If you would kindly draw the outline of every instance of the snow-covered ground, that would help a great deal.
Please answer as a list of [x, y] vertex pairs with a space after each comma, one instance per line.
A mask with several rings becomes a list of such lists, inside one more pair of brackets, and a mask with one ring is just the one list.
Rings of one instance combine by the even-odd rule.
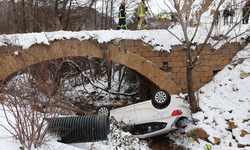
[[[189, 131], [196, 128], [201, 128], [209, 134], [208, 140], [214, 143], [214, 138], [219, 138], [220, 140], [219, 144], [215, 145], [211, 144], [213, 150], [232, 149], [232, 150], [237, 149], [237, 144], [249, 145], [243, 149], [250, 149], [250, 90], [249, 86], [250, 82], [250, 77], [242, 78], [239, 76], [243, 73], [250, 74], [250, 59], [245, 59], [241, 64], [235, 65], [228, 65], [214, 77], [212, 81], [200, 89], [197, 93], [202, 111], [193, 115], [193, 118], [197, 120], [196, 124], [188, 126], [187, 130]], [[118, 31], [111, 30], [107, 31], [102, 31], [85, 31], [75, 32], [63, 31], [40, 33], [33, 33], [9, 35], [0, 35], [0, 46], [4, 46], [8, 44], [19, 45], [26, 49], [35, 44], [49, 44], [50, 41], [58, 40], [62, 40], [74, 38], [79, 40], [96, 39], [101, 43], [117, 39], [141, 39], [147, 44], [154, 46], [156, 50], [164, 50], [168, 51], [171, 49], [171, 45], [177, 45], [182, 43], [178, 40], [166, 30], [153, 30], [131, 31], [126, 31], [122, 30]], [[108, 141], [89, 143], [75, 144], [69, 145], [58, 143], [54, 137], [47, 143], [48, 144], [38, 148], [41, 150], [50, 149], [68, 149], [72, 150], [89, 149], [103, 150], [106, 149], [115, 149], [120, 143], [120, 142], [112, 138]], [[21, 145], [18, 141], [12, 138], [8, 131], [1, 127], [0, 128], [0, 136], [1, 150], [17, 150]], [[200, 27], [194, 42], [201, 43], [204, 41], [206, 33], [208, 33], [210, 26], [206, 22], [211, 21], [211, 16], [207, 15], [211, 12], [208, 11], [202, 21], [202, 26]], [[135, 138], [135, 142], [128, 145], [121, 145], [120, 149], [148, 149], [147, 144], [138, 142], [139, 140]], [[186, 146], [194, 150], [204, 149], [204, 145], [209, 142], [199, 139], [200, 143], [194, 142], [187, 142]], [[234, 37], [244, 31], [248, 30], [249, 26], [240, 24], [239, 26], [229, 33], [229, 37]], [[214, 30], [213, 35], [225, 34], [230, 28], [230, 26], [224, 26], [221, 19], [219, 26]], [[111, 126], [115, 132], [113, 134], [117, 137], [121, 136], [121, 137], [130, 139], [132, 142], [133, 138], [129, 133], [122, 132], [114, 126]], [[176, 35], [181, 41], [184, 37], [181, 27], [177, 25], [169, 30]], [[235, 58], [250, 57], [250, 45], [248, 45], [243, 52], [239, 52]], [[242, 37], [247, 37], [248, 31], [244, 34], [231, 40], [230, 42], [240, 42]], [[0, 107], [0, 122], [7, 126], [2, 109]], [[232, 122], [237, 127], [231, 130], [232, 132], [228, 130], [228, 122]], [[188, 28], [188, 33], [191, 38], [196, 28]], [[219, 47], [229, 41], [223, 40], [214, 48]], [[208, 43], [215, 44], [217, 41], [210, 39]], [[242, 132], [244, 130], [249, 134], [242, 136]], [[176, 139], [176, 143], [179, 144], [179, 139]], [[157, 4], [162, 2], [157, 0]], [[153, 10], [159, 10], [154, 7]], [[222, 8], [227, 5], [225, 3]]]

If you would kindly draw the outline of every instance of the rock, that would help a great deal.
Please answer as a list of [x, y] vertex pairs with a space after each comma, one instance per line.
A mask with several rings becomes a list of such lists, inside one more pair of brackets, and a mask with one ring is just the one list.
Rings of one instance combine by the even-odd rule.
[[187, 133], [188, 138], [189, 137], [193, 137], [194, 140], [198, 143], [199, 143], [198, 137], [199, 138], [207, 141], [207, 139], [209, 136], [206, 131], [205, 131], [201, 128], [197, 128]]
[[241, 135], [239, 136], [243, 137], [248, 134], [250, 134], [250, 133], [249, 133], [243, 129], [242, 131], [241, 129]]
[[221, 139], [216, 137], [212, 137], [214, 138], [214, 142], [213, 142], [209, 140], [209, 142], [213, 144], [214, 145], [218, 144], [218, 142], [219, 144]]
[[235, 125], [234, 122], [228, 122], [228, 130], [231, 130], [236, 128], [239, 127]]
[[247, 145], [245, 145], [238, 143], [238, 148], [243, 148]]
[[250, 73], [241, 73], [240, 76], [241, 79], [243, 79], [250, 76]]

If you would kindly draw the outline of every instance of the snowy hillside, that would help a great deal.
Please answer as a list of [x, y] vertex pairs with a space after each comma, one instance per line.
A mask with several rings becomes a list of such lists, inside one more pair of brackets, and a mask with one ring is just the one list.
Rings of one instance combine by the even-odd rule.
[[[196, 93], [199, 100], [201, 111], [193, 115], [194, 120], [194, 124], [190, 124], [186, 130], [189, 135], [193, 135], [194, 142], [186, 137], [176, 137], [172, 134], [167, 135], [176, 142], [176, 144], [190, 148], [193, 150], [203, 150], [205, 144], [209, 143], [213, 150], [230, 150], [241, 149], [238, 147], [245, 147], [241, 150], [250, 150], [250, 87], [250, 44], [248, 44], [243, 51], [238, 53], [235, 59], [242, 58], [246, 58], [239, 62], [225, 66], [224, 69], [217, 73], [211, 82], [204, 86]], [[63, 31], [43, 33], [33, 33], [9, 35], [0, 35], [0, 45], [5, 46], [9, 44], [22, 46], [24, 48], [28, 48], [34, 44], [49, 44], [50, 41], [68, 39], [74, 38], [80, 40], [97, 39], [99, 43], [108, 42], [115, 39], [141, 39], [147, 44], [154, 46], [156, 50], [170, 50], [172, 45], [182, 44], [175, 37], [165, 30], [119, 31], [109, 31], [85, 31], [77, 32]], [[110, 149], [138, 149], [145, 150], [150, 149], [145, 141], [140, 141], [129, 133], [121, 131], [118, 127], [112, 124], [111, 127], [113, 131], [112, 138], [108, 141], [89, 143], [74, 144], [70, 145], [63, 144], [56, 142], [57, 138], [51, 136], [49, 141], [44, 145], [38, 148], [39, 150], [56, 149], [74, 150], [87, 149], [99, 150]], [[0, 140], [1, 146], [0, 150], [18, 150], [22, 145], [4, 128], [0, 126]], [[199, 30], [194, 42], [202, 43], [210, 26], [207, 22], [211, 21], [212, 17], [210, 13], [218, 3], [218, 1], [214, 1], [202, 19], [202, 25]], [[163, 1], [151, 0], [149, 4], [156, 15], [159, 11], [167, 9]], [[227, 33], [231, 26], [224, 26], [222, 22], [222, 18], [220, 18], [219, 26], [214, 29], [213, 36]], [[240, 25], [227, 35], [233, 37], [245, 31], [249, 30], [249, 25]], [[180, 39], [184, 38], [181, 27], [178, 25], [169, 30], [176, 34]], [[0, 107], [0, 124], [8, 127], [2, 107]], [[233, 21], [240, 20], [240, 8], [243, 3], [240, 3]], [[240, 42], [242, 37], [246, 37], [249, 33], [247, 32], [232, 40], [231, 42]], [[131, 3], [131, 8], [129, 4], [128, 12], [132, 15], [133, 10], [136, 5]], [[187, 28], [190, 38], [195, 31], [195, 28]], [[199, 8], [200, 1], [196, 0], [194, 4], [194, 11]], [[214, 48], [218, 48], [228, 40], [223, 40]], [[227, 1], [222, 5], [221, 12], [226, 7], [229, 1]], [[214, 44], [218, 41], [210, 39], [209, 43]], [[125, 141], [118, 140], [119, 137]], [[158, 5], [164, 7], [160, 9]], [[10, 119], [15, 120], [10, 115]]]

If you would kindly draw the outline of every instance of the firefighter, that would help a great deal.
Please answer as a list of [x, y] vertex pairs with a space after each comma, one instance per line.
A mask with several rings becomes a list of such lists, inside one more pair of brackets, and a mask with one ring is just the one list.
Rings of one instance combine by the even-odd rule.
[[141, 2], [138, 6], [137, 9], [137, 13], [139, 17], [138, 20], [139, 18], [139, 22], [137, 28], [139, 30], [140, 30], [142, 26], [142, 24], [144, 24], [144, 28], [146, 28], [147, 30], [148, 27], [145, 19], [146, 15], [146, 11], [150, 16], [150, 13], [147, 7], [144, 2], [144, 0], [141, 0]]
[[126, 30], [128, 30], [125, 19], [126, 19], [126, 18], [125, 14], [126, 16], [125, 8], [125, 2], [123, 1], [122, 0], [121, 5], [119, 8], [119, 22], [117, 26], [117, 30], [118, 30], [122, 27], [121, 26], [125, 27]]
[[167, 17], [167, 13], [164, 13], [163, 18], [166, 19]]

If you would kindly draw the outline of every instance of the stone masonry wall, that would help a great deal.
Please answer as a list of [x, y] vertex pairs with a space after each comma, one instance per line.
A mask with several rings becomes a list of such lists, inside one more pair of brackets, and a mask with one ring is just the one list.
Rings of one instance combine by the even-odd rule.
[[[142, 56], [156, 64], [159, 68], [168, 74], [168, 75], [175, 83], [181, 90], [185, 94], [187, 91], [186, 68], [187, 51], [183, 50], [181, 45], [172, 46], [170, 53], [166, 51], [153, 51], [153, 47], [147, 46], [140, 40], [122, 40], [115, 43], [121, 46], [119, 48], [129, 50]], [[195, 90], [197, 90], [204, 85], [210, 82], [215, 74], [219, 71], [223, 69], [226, 64], [230, 63], [233, 57], [241, 48], [240, 43], [231, 43], [225, 45], [218, 50], [212, 49], [210, 44], [206, 45], [202, 52], [203, 56], [202, 55], [197, 63], [200, 63], [198, 68], [197, 66], [193, 71], [193, 81]], [[195, 50], [193, 52], [193, 57], [197, 51]], [[198, 48], [202, 45], [199, 45]], [[210, 59], [205, 59], [208, 58]]]
[[[117, 51], [123, 50], [126, 51], [130, 51], [137, 54], [154, 63], [155, 64], [170, 77], [170, 81], [172, 80], [176, 86], [180, 88], [183, 93], [187, 93], [186, 68], [186, 52], [180, 45], [176, 45], [172, 46], [170, 53], [166, 51], [153, 51], [153, 47], [147, 45], [141, 40], [114, 40], [107, 44], [109, 45], [117, 48]], [[195, 91], [207, 83], [211, 81], [215, 73], [221, 70], [226, 64], [230, 63], [235, 53], [241, 49], [241, 45], [237, 43], [231, 43], [225, 45], [218, 50], [210, 49], [210, 44], [206, 45], [203, 51], [204, 55], [200, 57], [199, 61], [196, 63], [200, 63], [200, 66], [195, 68], [193, 71], [193, 80]], [[154, 91], [158, 87], [152, 83], [144, 78], [141, 82], [141, 93], [143, 96], [143, 90], [145, 95], [149, 94], [145, 91]], [[18, 46], [4, 46], [0, 48], [0, 58], [2, 58], [9, 55], [15, 51], [22, 48]], [[164, 84], [169, 84], [169, 81], [162, 81], [162, 79], [157, 80], [153, 82], [161, 82], [161, 87], [165, 87], [173, 88]], [[60, 56], [61, 54], [60, 46], [58, 49], [54, 49]], [[63, 47], [63, 42], [67, 44], [71, 41], [62, 41], [62, 45]], [[89, 53], [95, 52], [93, 50], [89, 49]], [[127, 62], [127, 65], [131, 65], [132, 62]], [[95, 48], [93, 44], [88, 47]], [[205, 61], [203, 60], [210, 56], [210, 58]], [[85, 49], [78, 47], [80, 51]], [[192, 54], [195, 55], [196, 51], [195, 49]], [[152, 75], [148, 75], [152, 78], [155, 77]], [[156, 75], [156, 78], [160, 78], [161, 77]], [[72, 41], [70, 42], [74, 43], [77, 41]], [[121, 59], [123, 60], [121, 52]], [[130, 59], [125, 61], [131, 61]], [[40, 51], [45, 51], [41, 49]], [[64, 49], [67, 51], [69, 49]], [[87, 51], [83, 53], [88, 53]], [[149, 87], [145, 85], [150, 85]], [[149, 97], [148, 95], [144, 97]], [[151, 68], [149, 67], [147, 70]], [[126, 62], [123, 63], [126, 64]]]

